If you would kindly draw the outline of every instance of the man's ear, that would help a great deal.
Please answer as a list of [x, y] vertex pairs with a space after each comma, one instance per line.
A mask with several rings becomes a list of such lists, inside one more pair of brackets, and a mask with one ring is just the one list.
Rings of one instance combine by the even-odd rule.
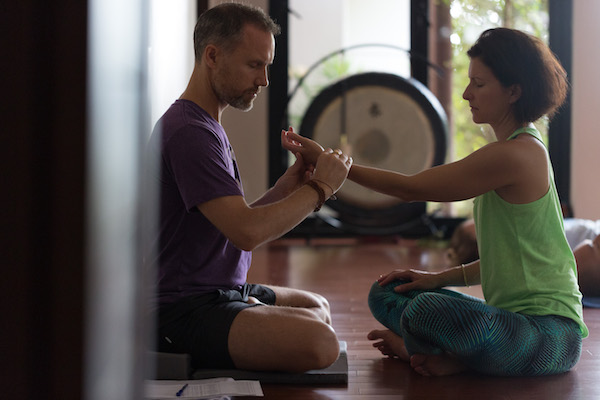
[[510, 100], [509, 98], [510, 104], [514, 104], [517, 100], [518, 101], [521, 96], [522, 92], [521, 86], [518, 84], [514, 84], [510, 86]]
[[206, 63], [206, 64], [209, 68], [213, 68], [216, 66], [217, 60], [219, 53], [219, 49], [215, 46], [211, 44], [209, 44], [205, 47], [204, 52], [204, 59]]

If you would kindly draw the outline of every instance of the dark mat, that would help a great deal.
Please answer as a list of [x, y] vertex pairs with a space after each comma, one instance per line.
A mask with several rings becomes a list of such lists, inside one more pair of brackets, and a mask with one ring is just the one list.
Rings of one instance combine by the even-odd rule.
[[149, 351], [148, 354], [149, 359], [153, 361], [153, 370], [148, 379], [165, 380], [186, 380], [190, 378], [192, 372], [191, 363], [191, 356], [188, 354], [184, 354], [166, 353]]
[[584, 296], [582, 300], [582, 303], [584, 307], [595, 308], [600, 308], [600, 297], [588, 297]]
[[230, 370], [207, 370], [203, 369], [197, 370], [192, 373], [192, 379], [205, 379], [221, 377], [230, 377], [236, 380], [257, 380], [263, 383], [294, 384], [347, 384], [348, 380], [348, 370], [347, 345], [345, 341], [340, 341], [340, 354], [335, 362], [327, 368], [319, 370], [312, 370], [305, 373], [265, 372], [238, 370], [234, 369]]

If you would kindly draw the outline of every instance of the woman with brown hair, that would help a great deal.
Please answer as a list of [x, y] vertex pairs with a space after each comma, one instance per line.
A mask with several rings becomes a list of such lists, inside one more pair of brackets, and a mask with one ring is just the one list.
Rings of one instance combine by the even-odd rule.
[[[565, 372], [575, 365], [580, 357], [582, 338], [589, 334], [582, 317], [581, 294], [578, 289], [575, 261], [564, 234], [562, 214], [548, 153], [539, 133], [531, 123], [545, 115], [552, 116], [565, 99], [568, 88], [565, 71], [546, 45], [539, 39], [517, 30], [498, 28], [484, 31], [470, 51], [469, 83], [462, 97], [469, 102], [474, 123], [491, 125], [497, 139], [461, 160], [409, 175], [353, 164], [348, 178], [362, 185], [408, 202], [417, 201], [451, 202], [474, 198], [474, 213], [480, 260], [435, 273], [412, 270], [396, 270], [382, 276], [372, 285], [368, 303], [375, 318], [389, 329], [371, 331], [369, 337], [383, 354], [409, 361], [414, 370], [423, 375], [450, 375], [467, 369], [486, 374], [519, 376], [551, 374]], [[323, 149], [315, 142], [289, 131], [282, 135], [283, 146], [290, 151], [301, 153], [305, 161], [312, 163]], [[444, 289], [445, 286], [472, 285], [481, 283], [485, 301]]]

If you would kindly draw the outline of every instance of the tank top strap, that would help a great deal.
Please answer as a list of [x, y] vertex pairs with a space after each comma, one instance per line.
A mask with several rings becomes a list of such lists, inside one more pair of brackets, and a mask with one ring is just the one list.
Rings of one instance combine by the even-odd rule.
[[515, 138], [522, 133], [526, 133], [531, 135], [533, 136], [541, 142], [543, 143], [543, 141], [541, 135], [538, 130], [537, 130], [533, 124], [531, 124], [526, 127], [519, 128], [508, 137], [507, 141]]

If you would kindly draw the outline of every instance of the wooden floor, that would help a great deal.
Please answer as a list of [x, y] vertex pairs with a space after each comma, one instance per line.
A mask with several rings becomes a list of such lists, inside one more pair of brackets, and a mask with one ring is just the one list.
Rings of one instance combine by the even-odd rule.
[[[370, 314], [367, 304], [368, 289], [379, 274], [398, 268], [419, 267], [430, 270], [438, 270], [444, 266], [444, 250], [423, 242], [392, 240], [363, 241], [318, 239], [311, 242], [285, 240], [257, 249], [248, 281], [288, 286], [317, 292], [327, 297], [332, 309], [333, 325], [340, 339], [348, 343], [349, 381], [347, 385], [320, 386], [262, 385], [266, 399], [474, 399], [525, 399], [529, 400], [600, 399], [600, 309], [584, 309], [584, 315], [591, 334], [584, 342], [581, 360], [571, 372], [556, 376], [536, 378], [504, 378], [480, 376], [470, 373], [449, 377], [427, 378], [416, 374], [402, 361], [384, 358], [365, 337], [370, 330], [382, 327]], [[470, 294], [481, 296], [479, 288], [468, 288]]]

